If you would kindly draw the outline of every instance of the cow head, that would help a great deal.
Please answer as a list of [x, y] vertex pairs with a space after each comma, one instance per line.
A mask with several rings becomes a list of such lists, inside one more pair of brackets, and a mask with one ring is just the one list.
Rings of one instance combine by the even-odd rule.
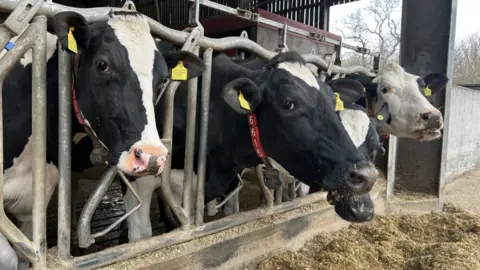
[[441, 74], [431, 74], [424, 77], [429, 80], [429, 85], [420, 77], [406, 72], [402, 67], [394, 63], [390, 63], [374, 78], [363, 76], [357, 74], [351, 75], [347, 75], [347, 78], [358, 79], [366, 87], [368, 97], [375, 99], [374, 108], [375, 112], [382, 110], [388, 111], [388, 118], [382, 126], [381, 129], [396, 136], [410, 138], [418, 140], [432, 140], [440, 137], [443, 126], [443, 119], [440, 111], [431, 104], [428, 99], [443, 89], [448, 81], [448, 78]]
[[[263, 70], [253, 72], [245, 70], [240, 77], [235, 79], [226, 85], [223, 90], [223, 97], [226, 103], [239, 114], [245, 115], [251, 112], [257, 114], [261, 141], [267, 154], [281, 165], [293, 176], [308, 185], [320, 186], [328, 190], [334, 190], [346, 194], [363, 194], [371, 189], [376, 179], [378, 173], [374, 166], [365, 159], [359, 152], [348, 135], [335, 112], [335, 97], [327, 85], [317, 80], [313, 74], [306, 66], [302, 57], [297, 52], [286, 52], [276, 56], [264, 66]], [[249, 105], [250, 110], [245, 110], [238, 98], [241, 92]]]
[[91, 24], [80, 14], [73, 12], [61, 12], [53, 18], [54, 31], [63, 47], [67, 49], [69, 28], [73, 27], [73, 34], [78, 47], [78, 60], [75, 84], [77, 102], [83, 116], [98, 137], [108, 149], [108, 162], [128, 174], [138, 176], [161, 173], [168, 153], [167, 149], [162, 143], [156, 128], [153, 102], [156, 92], [180, 60], [188, 70], [188, 78], [199, 76], [205, 67], [201, 59], [191, 54], [185, 52], [162, 55], [158, 50], [151, 34], [149, 25], [143, 15], [130, 11], [110, 11], [108, 20]]

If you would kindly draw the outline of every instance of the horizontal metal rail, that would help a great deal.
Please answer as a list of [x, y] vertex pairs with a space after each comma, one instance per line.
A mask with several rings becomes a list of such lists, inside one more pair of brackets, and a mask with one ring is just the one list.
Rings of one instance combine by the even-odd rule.
[[[199, 0], [200, 4], [204, 6], [208, 7], [230, 14], [252, 21], [260, 23], [280, 29], [284, 28], [284, 23], [275, 21], [262, 17], [258, 14], [247, 10], [236, 8], [229, 7], [209, 0]], [[328, 43], [339, 46], [342, 43], [338, 40], [336, 40], [323, 35], [321, 35], [315, 32], [311, 32], [287, 25], [286, 27], [288, 31], [311, 39]], [[190, 2], [194, 2], [196, 0], [189, 0]]]
[[[278, 53], [266, 49], [253, 41], [242, 37], [230, 37], [215, 39], [216, 38], [201, 37], [198, 41], [197, 45], [205, 49], [210, 48], [216, 51], [223, 51], [236, 48], [246, 50], [254, 54], [263, 59], [270, 59]], [[37, 14], [44, 15], [51, 17], [60, 12], [67, 11], [74, 11], [83, 15], [89, 22], [104, 21], [108, 19], [108, 13], [112, 10], [123, 10], [119, 8], [99, 8], [75, 8], [53, 3], [45, 3], [38, 9]], [[152, 34], [177, 45], [184, 44], [189, 36], [189, 33], [172, 29], [165, 26], [146, 16], [151, 29]], [[346, 68], [335, 66], [332, 73], [342, 72], [342, 70], [354, 70], [359, 73], [369, 76], [374, 76], [374, 74], [359, 66], [355, 67]], [[13, 10], [20, 0], [2, 0], [0, 3], [0, 10], [8, 11]], [[327, 70], [329, 66], [314, 58], [307, 58], [306, 61], [318, 66], [321, 70]], [[283, 27], [280, 23], [279, 27]], [[313, 61], [308, 60], [313, 59]]]
[[187, 231], [185, 230], [177, 230], [163, 235], [157, 236], [129, 244], [119, 246], [92, 254], [87, 255], [80, 257], [74, 258], [73, 263], [73, 267], [80, 269], [90, 269], [100, 267], [114, 263], [120, 260], [126, 260], [134, 257], [139, 254], [143, 254], [157, 250], [161, 248], [189, 241], [193, 239], [209, 235], [249, 222], [271, 215], [281, 213], [314, 203], [326, 200], [326, 192], [321, 192], [308, 195], [304, 197], [272, 207], [260, 208], [246, 212], [243, 212], [223, 218], [219, 220], [213, 221]]

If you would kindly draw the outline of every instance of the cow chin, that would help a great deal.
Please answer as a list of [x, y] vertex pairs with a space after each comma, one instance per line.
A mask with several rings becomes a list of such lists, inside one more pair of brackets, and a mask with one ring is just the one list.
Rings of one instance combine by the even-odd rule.
[[330, 204], [334, 206], [335, 211], [338, 216], [345, 220], [349, 222], [354, 222], [359, 223], [371, 221], [375, 217], [374, 210], [374, 205], [369, 194], [367, 193], [360, 196], [342, 196], [337, 194], [333, 192], [328, 192], [327, 199]]
[[442, 134], [440, 130], [441, 129], [423, 129], [421, 130], [416, 130], [411, 137], [412, 138], [419, 141], [426, 141], [435, 140], [441, 138]]

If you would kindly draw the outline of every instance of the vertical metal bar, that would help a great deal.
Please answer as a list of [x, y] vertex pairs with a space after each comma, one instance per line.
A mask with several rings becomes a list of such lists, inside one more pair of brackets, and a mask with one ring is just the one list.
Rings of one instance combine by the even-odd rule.
[[275, 204], [276, 205], [278, 205], [282, 203], [283, 186], [283, 183], [281, 186], [274, 190]]
[[[10, 71], [20, 58], [35, 42], [40, 26], [33, 22], [18, 38], [14, 49], [0, 59], [0, 171], [3, 172], [4, 157], [3, 152], [3, 102], [2, 97], [3, 89], [2, 89], [4, 81], [9, 71]], [[39, 260], [39, 256], [34, 243], [29, 239], [9, 220], [4, 211], [3, 202], [3, 192], [0, 192], [0, 231], [9, 241], [13, 245], [19, 249], [31, 262], [35, 262]], [[3, 190], [4, 182], [3, 173], [0, 173], [0, 190]]]
[[155, 9], [156, 13], [157, 21], [160, 22], [161, 22], [160, 19], [161, 19], [160, 15], [159, 4], [158, 0], [154, 0]]
[[46, 91], [46, 16], [38, 16], [33, 18], [33, 23], [38, 24], [40, 32], [38, 35], [32, 50], [32, 135], [33, 161], [32, 165], [33, 187], [33, 209], [32, 213], [33, 217], [32, 221], [33, 227], [33, 242], [35, 247], [39, 253], [39, 261], [34, 264], [34, 269], [46, 269], [46, 205], [47, 207], [46, 197], [46, 111], [47, 94]]
[[397, 137], [391, 135], [389, 138], [388, 156], [387, 165], [387, 185], [386, 198], [387, 202], [389, 202], [393, 199], [394, 195], [395, 177], [396, 166], [397, 146]]
[[447, 163], [448, 151], [447, 153], [449, 139], [450, 123], [450, 109], [452, 105], [453, 75], [454, 52], [455, 38], [456, 25], [457, 11], [457, 0], [452, 0], [451, 6], [450, 23], [450, 27], [448, 45], [448, 57], [446, 71], [447, 78], [451, 78], [448, 83], [445, 90], [444, 113], [444, 127], [442, 137], [442, 150], [439, 181], [438, 189], [438, 193], [439, 209], [443, 209], [444, 197], [444, 189], [447, 182], [446, 176], [447, 172]]
[[293, 201], [296, 197], [295, 181], [293, 178], [293, 182], [288, 184], [288, 193], [291, 200]]
[[71, 144], [72, 136], [71, 132], [72, 110], [72, 106], [71, 57], [70, 53], [63, 49], [58, 41], [58, 52], [59, 58], [58, 62], [59, 68], [59, 150], [58, 148], [59, 161], [58, 208], [57, 245], [57, 252], [59, 259], [64, 260], [70, 258], [71, 226], [71, 211], [72, 207], [71, 200]]
[[[176, 81], [171, 81], [165, 93], [164, 102], [164, 123], [162, 135], [162, 140], [171, 153], [173, 142], [173, 128], [174, 106], [174, 98], [176, 91], [179, 86], [180, 82]], [[171, 154], [165, 163], [164, 170], [161, 176], [162, 180], [161, 185], [162, 192], [165, 199], [168, 205], [177, 217], [179, 221], [184, 227], [188, 227], [188, 220], [182, 208], [173, 195], [171, 189], [170, 185], [171, 171]]]
[[208, 128], [210, 96], [211, 77], [212, 65], [212, 56], [213, 51], [210, 47], [204, 51], [203, 58], [206, 68], [202, 78], [201, 114], [200, 131], [197, 177], [196, 211], [195, 225], [199, 226], [203, 224], [204, 210], [204, 186], [206, 174], [207, 158]]
[[[191, 223], [192, 199], [192, 187], [193, 173], [195, 146], [195, 133], [197, 100], [198, 82], [198, 78], [193, 78], [188, 81], [187, 111], [186, 128], [186, 143], [185, 141], [186, 148], [185, 152], [184, 169], [183, 201], [183, 207], [189, 223]], [[199, 51], [199, 47], [196, 47], [193, 54], [198, 55]]]

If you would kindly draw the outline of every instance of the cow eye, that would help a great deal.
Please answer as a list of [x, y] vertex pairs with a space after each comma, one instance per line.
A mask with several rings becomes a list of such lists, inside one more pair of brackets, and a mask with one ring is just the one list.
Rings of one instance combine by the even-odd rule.
[[104, 61], [100, 60], [96, 62], [96, 65], [97, 69], [103, 72], [107, 72], [109, 69], [109, 65]]
[[288, 110], [293, 110], [295, 108], [295, 104], [292, 102], [288, 101], [286, 102], [281, 106], [285, 109]]
[[381, 92], [385, 94], [389, 92], [389, 88], [385, 86], [384, 86], [381, 91], [383, 91]]

